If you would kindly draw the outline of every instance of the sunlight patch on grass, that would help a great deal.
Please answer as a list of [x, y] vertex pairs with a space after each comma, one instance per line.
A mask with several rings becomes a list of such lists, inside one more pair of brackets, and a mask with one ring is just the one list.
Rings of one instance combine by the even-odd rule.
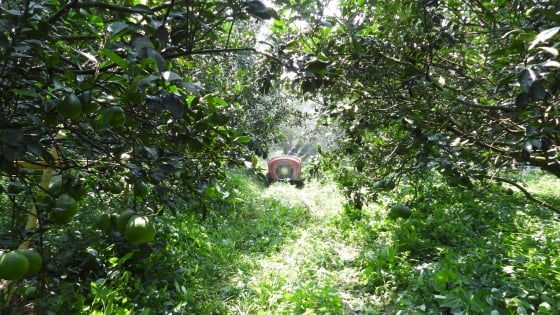
[[318, 217], [332, 216], [340, 212], [344, 198], [333, 182], [322, 182], [318, 180], [312, 179], [306, 181], [303, 188], [296, 188], [295, 186], [280, 182], [274, 183], [264, 191], [262, 196], [265, 198], [274, 198], [282, 201], [283, 204], [288, 207], [298, 204], [303, 204], [309, 207], [311, 213]]
[[252, 267], [240, 272], [230, 279], [231, 285], [243, 288], [243, 294], [226, 302], [229, 312], [236, 314], [302, 314], [306, 312], [310, 314], [348, 314], [356, 310], [371, 310], [371, 305], [375, 299], [370, 294], [362, 292], [360, 282], [360, 270], [355, 261], [362, 250], [360, 244], [340, 232], [335, 223], [342, 210], [343, 199], [335, 184], [313, 181], [307, 181], [304, 188], [299, 189], [288, 184], [275, 183], [261, 193], [263, 198], [278, 201], [278, 208], [286, 208], [282, 212], [287, 212], [294, 207], [308, 207], [310, 217], [306, 223], [297, 227], [292, 233], [292, 237], [288, 240], [276, 251], [270, 252], [266, 255], [251, 253], [247, 253], [242, 259]]

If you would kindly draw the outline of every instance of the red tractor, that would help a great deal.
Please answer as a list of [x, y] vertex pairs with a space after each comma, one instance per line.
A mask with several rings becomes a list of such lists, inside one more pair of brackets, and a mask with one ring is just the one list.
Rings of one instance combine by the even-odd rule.
[[277, 181], [285, 181], [290, 183], [296, 185], [296, 187], [302, 187], [304, 181], [301, 177], [301, 161], [298, 157], [291, 155], [281, 155], [268, 160], [268, 172], [266, 175], [267, 185]]

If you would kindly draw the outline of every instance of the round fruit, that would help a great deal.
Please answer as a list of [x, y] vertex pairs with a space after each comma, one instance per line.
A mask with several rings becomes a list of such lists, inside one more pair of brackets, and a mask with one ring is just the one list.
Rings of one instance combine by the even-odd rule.
[[391, 207], [389, 211], [389, 217], [395, 219], [399, 218], [403, 218], [405, 219], [411, 216], [412, 210], [408, 207], [406, 205], [400, 204], [396, 204]]
[[134, 194], [137, 196], [145, 196], [147, 195], [149, 191], [149, 187], [148, 186], [145, 182], [141, 181], [137, 181], [135, 185], [134, 186]]
[[75, 216], [78, 211], [78, 202], [72, 197], [68, 194], [64, 193], [59, 196], [56, 200], [55, 207], [56, 208], [52, 209], [51, 216], [56, 223], [63, 224], [69, 223], [74, 216]]
[[110, 125], [114, 127], [119, 127], [123, 125], [125, 121], [125, 117], [123, 108], [118, 106], [113, 106], [112, 108], [114, 112], [114, 114], [111, 119], [110, 121]]
[[141, 216], [135, 216], [130, 219], [126, 226], [125, 237], [128, 241], [134, 244], [147, 243], [153, 240], [156, 232], [155, 227], [149, 220], [147, 217]]
[[120, 232], [124, 234], [127, 224], [133, 215], [135, 215], [135, 213], [133, 210], [129, 209], [124, 211], [117, 217], [117, 228]]
[[109, 182], [105, 186], [105, 190], [113, 194], [119, 194], [123, 192], [125, 184], [124, 179], [119, 179], [121, 180]]
[[82, 108], [83, 113], [88, 114], [97, 111], [98, 107], [97, 103], [92, 100], [92, 93], [91, 89], [86, 91], [82, 92], [79, 96], [81, 102]]
[[59, 176], [54, 178], [53, 179], [49, 184], [48, 189], [49, 194], [55, 196], [56, 196], [60, 195], [63, 191], [63, 182], [61, 177]]
[[26, 258], [27, 259], [29, 264], [28, 269], [24, 277], [27, 277], [35, 275], [41, 268], [43, 263], [43, 259], [39, 253], [33, 250], [29, 249], [18, 249], [17, 252], [23, 254]]
[[513, 189], [509, 188], [508, 187], [505, 191], [506, 194], [509, 195], [513, 195], [514, 193]]
[[35, 206], [39, 209], [44, 210], [54, 206], [55, 201], [51, 195], [42, 193], [39, 193], [35, 198]]
[[0, 255], [0, 278], [7, 280], [16, 280], [20, 279], [25, 276], [28, 271], [29, 267], [29, 262], [25, 255], [17, 251], [13, 251]]
[[72, 93], [73, 94], [68, 94], [57, 104], [58, 113], [64, 117], [71, 119], [76, 119], [81, 115], [82, 111], [82, 105], [79, 97]]
[[373, 188], [386, 191], [389, 191], [395, 188], [396, 186], [395, 182], [393, 180], [389, 179], [385, 179], [377, 181], [373, 184]]
[[56, 199], [56, 204], [55, 202], [56, 207], [67, 210], [73, 213], [77, 213], [78, 209], [78, 202], [72, 197], [69, 194], [66, 193], [62, 194]]
[[95, 219], [95, 227], [103, 231], [108, 231], [111, 229], [112, 225], [111, 221], [111, 217], [109, 214], [105, 213], [98, 215]]

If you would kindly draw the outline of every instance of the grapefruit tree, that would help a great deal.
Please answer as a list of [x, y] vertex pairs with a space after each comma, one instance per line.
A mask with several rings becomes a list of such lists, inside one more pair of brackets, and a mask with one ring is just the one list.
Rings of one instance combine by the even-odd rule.
[[[0, 230], [10, 242], [1, 246], [7, 249], [26, 248], [43, 239], [48, 231], [62, 231], [70, 226], [74, 229], [86, 229], [94, 225], [110, 233], [117, 242], [126, 237], [135, 243], [145, 243], [154, 238], [155, 228], [149, 217], [182, 210], [184, 204], [222, 198], [226, 195], [211, 187], [222, 180], [227, 167], [256, 161], [248, 147], [252, 123], [248, 123], [244, 106], [249, 95], [256, 100], [251, 82], [266, 76], [270, 86], [270, 65], [282, 66], [278, 59], [262, 49], [257, 49], [257, 21], [272, 20], [274, 11], [265, 6], [266, 14], [242, 1], [151, 1], [119, 0], [108, 2], [84, 1], [33, 1], [13, 0], [0, 3], [0, 199], [12, 206], [1, 209]], [[103, 211], [107, 213], [82, 226], [72, 225], [74, 219], [89, 216], [91, 204], [116, 203]], [[138, 216], [129, 228], [111, 213], [120, 213], [129, 208]], [[22, 255], [11, 250], [4, 259], [11, 267]], [[15, 279], [20, 276], [17, 272], [6, 276]]]
[[[368, 1], [338, 1], [337, 10], [320, 2], [306, 1], [290, 4], [293, 22], [278, 23], [274, 29], [277, 34], [300, 34], [301, 19], [307, 20], [306, 35], [300, 35], [280, 52], [294, 61], [294, 84], [300, 91], [323, 98], [321, 110], [324, 124], [333, 124], [343, 129], [338, 148], [324, 164], [335, 171], [348, 196], [358, 205], [377, 197], [381, 180], [409, 183], [421, 190], [418, 180], [425, 180], [429, 170], [441, 175], [452, 185], [470, 189], [474, 184], [491, 180], [515, 184], [500, 173], [502, 169], [531, 165], [560, 178], [560, 162], [558, 152], [560, 141], [558, 113], [559, 69], [557, 45], [559, 37], [557, 2], [514, 1], [375, 1], [375, 8], [365, 5]], [[340, 166], [340, 156], [351, 160], [354, 171]]]

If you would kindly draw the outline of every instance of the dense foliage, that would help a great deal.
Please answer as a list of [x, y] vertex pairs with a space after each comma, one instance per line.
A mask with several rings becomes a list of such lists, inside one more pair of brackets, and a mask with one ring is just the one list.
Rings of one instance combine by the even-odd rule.
[[[256, 312], [287, 313], [407, 312], [550, 313], [560, 307], [557, 250], [558, 224], [545, 208], [558, 211], [558, 200], [539, 183], [558, 183], [537, 172], [529, 187], [506, 170], [533, 166], [560, 179], [559, 62], [560, 5], [557, 1], [353, 0], [328, 1], [304, 0], [116, 0], [112, 1], [0, 0], [0, 234], [0, 313], [11, 312], [119, 314]], [[334, 173], [349, 204], [328, 204], [335, 191], [321, 191], [322, 196], [271, 187], [266, 195], [256, 178], [227, 171], [230, 166], [256, 167], [274, 143], [323, 154], [317, 166]], [[334, 128], [322, 139], [315, 137], [326, 129], [309, 130], [303, 119]], [[325, 143], [336, 136], [338, 144], [332, 151], [302, 139]], [[294, 90], [308, 100], [297, 109], [292, 102]], [[281, 270], [279, 262], [287, 253], [294, 271]], [[527, 206], [515, 189], [539, 204]], [[29, 247], [36, 262], [21, 256]], [[351, 283], [343, 281], [345, 271], [352, 273]], [[297, 131], [280, 127], [301, 125]]]
[[[46, 1], [12, 0], [0, 2], [0, 180], [2, 251], [31, 247], [42, 251], [47, 261], [57, 256], [48, 235], [66, 229], [68, 233], [82, 233], [91, 226], [70, 225], [73, 221], [88, 218], [87, 207], [104, 205], [105, 215], [99, 222], [131, 209], [149, 232], [149, 238], [127, 237], [150, 240], [153, 228], [144, 215], [156, 220], [158, 215], [183, 211], [189, 203], [198, 214], [207, 215], [209, 203], [226, 198], [219, 185], [228, 166], [244, 166], [257, 161], [249, 149], [265, 152], [278, 135], [276, 126], [287, 121], [287, 105], [271, 107], [285, 94], [271, 90], [270, 75], [278, 61], [258, 49], [260, 21], [271, 19], [276, 12], [256, 2], [224, 1]], [[2, 305], [8, 304], [15, 285], [2, 294]], [[121, 227], [117, 243], [129, 234]], [[260, 93], [268, 93], [266, 98], [259, 98]]]
[[[472, 187], [474, 181], [491, 179], [502, 180], [497, 172], [501, 169], [529, 164], [560, 177], [560, 165], [557, 153], [559, 141], [558, 100], [558, 69], [560, 65], [557, 60], [558, 3], [553, 1], [375, 1], [339, 1], [337, 11], [312, 1], [299, 1], [301, 13], [292, 15], [294, 20], [307, 19], [308, 25], [299, 28], [297, 23], [276, 23], [275, 30], [280, 34], [299, 34], [282, 52], [292, 57], [305, 52], [306, 61], [296, 69], [297, 77], [295, 82], [303, 93], [314, 93], [325, 101], [322, 110], [325, 124], [335, 124], [345, 130], [338, 149], [332, 156], [341, 182], [359, 205], [362, 199], [372, 199], [377, 193], [372, 184], [381, 179], [408, 182], [421, 177], [427, 169], [436, 169], [448, 179], [450, 184]], [[342, 155], [348, 157], [356, 172], [349, 172], [338, 164]], [[277, 1], [292, 4], [296, 1]], [[309, 6], [306, 11], [303, 2]]]
[[[17, 176], [26, 185], [32, 185], [18, 169], [14, 161], [44, 161], [61, 172], [72, 169], [89, 171], [108, 182], [115, 182], [112, 176], [121, 176], [128, 170], [128, 181], [133, 185], [139, 181], [161, 184], [171, 180], [179, 180], [184, 188], [194, 192], [208, 179], [218, 177], [226, 163], [246, 158], [240, 144], [251, 140], [234, 129], [245, 121], [234, 120], [241, 107], [234, 99], [251, 85], [243, 77], [244, 72], [258, 70], [257, 57], [245, 55], [252, 63], [249, 71], [232, 52], [255, 52], [255, 28], [244, 6], [236, 2], [147, 3], [122, 1], [113, 3], [87, 2], [58, 2], [4, 1], [2, 5], [1, 132], [1, 165], [3, 174]], [[177, 198], [171, 188], [160, 185], [153, 192], [168, 202]], [[229, 81], [223, 79], [237, 73], [240, 78]], [[105, 183], [87, 182], [90, 187]]]

